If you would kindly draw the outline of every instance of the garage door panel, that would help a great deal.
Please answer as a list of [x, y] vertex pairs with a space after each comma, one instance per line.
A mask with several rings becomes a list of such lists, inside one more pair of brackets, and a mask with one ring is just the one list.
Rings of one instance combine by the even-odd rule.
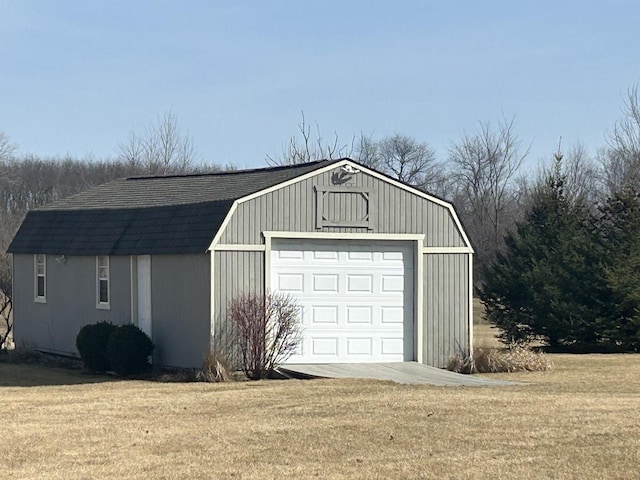
[[[302, 307], [302, 330], [303, 340], [297, 351], [287, 362], [295, 363], [401, 361], [413, 359], [413, 271], [413, 250], [410, 244], [398, 242], [380, 242], [300, 240], [273, 240], [272, 244], [271, 267], [272, 286], [291, 294]], [[288, 253], [281, 255], [283, 249]]]
[[356, 262], [361, 263], [373, 263], [373, 253], [369, 251], [348, 251], [347, 254], [347, 260]]
[[404, 310], [402, 307], [388, 306], [382, 306], [380, 309], [381, 317], [380, 322], [383, 324], [404, 324]]
[[396, 338], [390, 337], [392, 338], [381, 338], [381, 351], [382, 355], [393, 355], [391, 356], [400, 355], [403, 353], [404, 342], [402, 338], [394, 337]]
[[349, 328], [349, 325], [355, 325], [355, 329], [359, 325], [369, 325], [373, 328], [385, 330], [401, 331], [397, 325], [403, 325], [405, 318], [404, 308], [400, 306], [394, 306], [393, 302], [383, 303], [379, 301], [375, 302], [369, 302], [364, 299], [358, 302], [340, 303], [333, 302], [329, 299], [309, 301], [302, 301], [296, 298], [303, 310], [302, 327], [310, 327], [328, 324]]
[[373, 353], [373, 340], [370, 338], [347, 338], [346, 341], [347, 345], [346, 350], [347, 355], [352, 357], [355, 356], [371, 356]]
[[382, 275], [381, 290], [382, 293], [393, 292], [404, 292], [404, 275]]
[[346, 324], [366, 324], [373, 325], [373, 307], [369, 305], [360, 306], [346, 305]]
[[316, 356], [320, 356], [337, 357], [338, 353], [338, 345], [339, 337], [312, 337], [311, 340], [311, 351], [312, 355]]
[[311, 284], [312, 286], [312, 293], [338, 293], [339, 281], [339, 276], [336, 274], [330, 274], [323, 273], [319, 274], [311, 274], [312, 280]]
[[364, 292], [369, 293], [373, 293], [373, 274], [347, 274], [346, 276], [347, 282], [346, 280], [347, 287], [345, 293], [358, 293], [360, 294]]
[[303, 260], [304, 256], [304, 252], [300, 250], [281, 250], [277, 251], [277, 256], [278, 256], [280, 260], [291, 260], [289, 261], [298, 260]]
[[313, 259], [325, 262], [328, 261], [334, 261], [331, 263], [336, 263], [339, 259], [338, 252], [334, 250], [324, 251], [318, 250], [320, 251], [314, 251], [310, 253]]
[[277, 275], [276, 286], [277, 290], [284, 292], [304, 292], [304, 274], [300, 273], [280, 273]]
[[310, 318], [311, 320], [310, 324], [313, 325], [338, 325], [338, 313], [339, 309], [338, 306], [321, 306], [317, 305], [311, 307], [311, 314]]

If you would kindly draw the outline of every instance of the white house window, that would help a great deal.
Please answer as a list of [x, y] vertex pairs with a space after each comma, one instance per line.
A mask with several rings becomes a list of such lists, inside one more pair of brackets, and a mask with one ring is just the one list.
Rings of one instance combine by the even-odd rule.
[[34, 257], [35, 288], [35, 302], [46, 303], [46, 254], [35, 254]]
[[97, 256], [97, 308], [109, 309], [110, 305], [110, 284], [109, 261], [109, 256]]

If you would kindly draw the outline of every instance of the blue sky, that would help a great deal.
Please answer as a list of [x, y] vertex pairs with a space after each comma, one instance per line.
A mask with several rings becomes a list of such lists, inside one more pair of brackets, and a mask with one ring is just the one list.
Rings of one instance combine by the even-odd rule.
[[626, 88], [640, 81], [640, 1], [317, 1], [56, 1], [0, 0], [0, 129], [19, 145], [19, 153], [102, 158], [114, 156], [131, 131], [143, 133], [148, 125], [169, 109], [177, 116], [180, 127], [190, 135], [204, 161], [245, 167], [263, 167], [266, 155], [278, 155], [295, 130], [303, 111], [308, 122], [317, 123], [326, 138], [336, 133], [344, 144], [362, 132], [378, 138], [399, 132], [430, 144], [444, 161], [451, 142], [477, 130], [478, 122], [516, 115], [515, 128], [524, 144], [531, 144], [530, 165], [551, 156], [561, 135], [566, 147], [581, 141], [592, 154], [605, 143], [605, 136], [621, 116]]

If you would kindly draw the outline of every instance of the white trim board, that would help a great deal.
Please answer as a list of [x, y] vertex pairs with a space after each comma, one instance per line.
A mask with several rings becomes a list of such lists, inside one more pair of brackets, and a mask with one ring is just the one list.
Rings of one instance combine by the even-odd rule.
[[425, 254], [468, 254], [472, 253], [472, 249], [468, 247], [424, 247], [422, 253]]
[[209, 345], [210, 351], [213, 347], [212, 341], [213, 343], [215, 332], [215, 250], [212, 250], [209, 252], [210, 256], [210, 270], [209, 274], [210, 282], [210, 304], [209, 306], [210, 310], [209, 314], [210, 326], [210, 332]]
[[469, 301], [468, 312], [469, 314], [468, 325], [469, 333], [468, 331], [469, 346], [468, 344], [469, 354], [470, 358], [473, 358], [473, 338], [474, 340], [473, 331], [473, 294], [474, 290], [473, 279], [473, 254], [469, 252], [468, 259], [468, 277], [469, 281], [468, 288], [469, 292], [468, 303]]
[[266, 248], [264, 244], [217, 244], [211, 249], [214, 251], [265, 251]]
[[311, 239], [353, 240], [386, 240], [409, 241], [424, 241], [425, 234], [397, 234], [375, 233], [348, 233], [326, 232], [309, 232], [287, 231], [264, 231], [262, 235], [266, 238], [288, 238]]

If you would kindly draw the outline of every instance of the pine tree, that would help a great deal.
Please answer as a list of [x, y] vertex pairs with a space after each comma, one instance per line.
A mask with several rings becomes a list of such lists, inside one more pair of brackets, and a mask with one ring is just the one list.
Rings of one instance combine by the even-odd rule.
[[636, 350], [640, 350], [640, 195], [631, 188], [623, 188], [606, 201], [600, 208], [600, 215], [596, 223], [596, 228], [600, 236], [604, 253], [605, 265], [605, 278], [610, 291], [609, 313], [610, 319], [603, 330], [603, 334], [608, 342], [621, 348]]
[[600, 342], [598, 324], [603, 322], [603, 300], [606, 296], [600, 265], [600, 249], [586, 205], [568, 200], [564, 193], [564, 177], [561, 172], [562, 154], [556, 154], [555, 169], [535, 191], [531, 207], [513, 231], [505, 237], [506, 249], [488, 269], [484, 286], [480, 289], [480, 297], [486, 307], [488, 319], [501, 330], [501, 339], [507, 343], [531, 340], [542, 337], [553, 347], [594, 345]]

